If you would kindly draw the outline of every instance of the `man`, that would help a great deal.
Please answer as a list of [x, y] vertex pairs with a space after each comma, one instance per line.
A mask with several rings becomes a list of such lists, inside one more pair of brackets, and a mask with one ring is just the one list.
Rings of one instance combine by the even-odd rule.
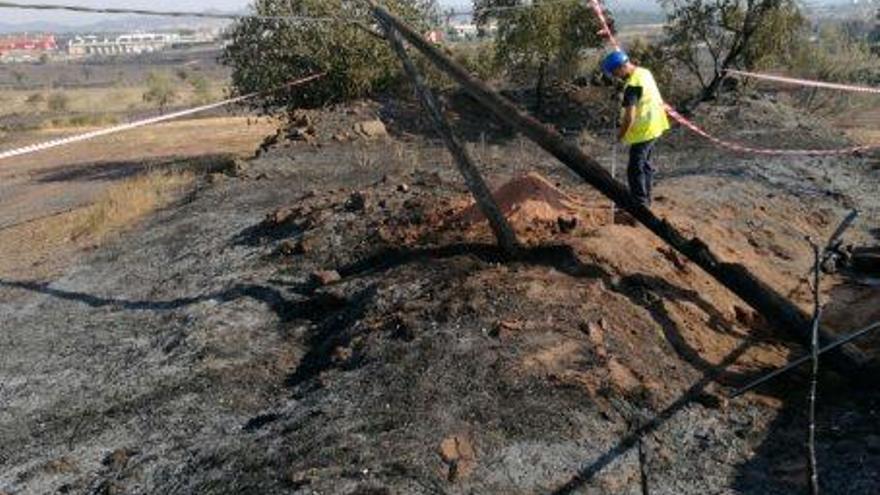
[[652, 162], [652, 157], [656, 141], [670, 128], [661, 94], [651, 72], [632, 63], [624, 51], [614, 51], [603, 60], [602, 69], [607, 75], [626, 80], [623, 105], [623, 115], [618, 139], [630, 146], [629, 162], [627, 171], [630, 193], [645, 206], [650, 206], [655, 169]]

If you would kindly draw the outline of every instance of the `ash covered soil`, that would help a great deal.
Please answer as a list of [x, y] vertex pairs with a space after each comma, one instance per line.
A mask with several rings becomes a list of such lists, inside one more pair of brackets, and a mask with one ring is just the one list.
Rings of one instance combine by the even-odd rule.
[[[386, 103], [320, 112], [296, 134], [305, 141], [279, 143], [232, 177], [215, 173], [175, 205], [89, 253], [57, 280], [0, 280], [0, 493], [165, 494], [201, 493], [272, 494], [564, 493], [639, 494], [645, 482], [653, 494], [784, 494], [804, 491], [805, 374], [793, 374], [735, 401], [724, 398], [731, 389], [805, 351], [770, 327], [732, 295], [641, 227], [611, 223], [607, 202], [549, 157], [496, 124], [456, 119], [529, 253], [520, 261], [507, 261], [493, 245], [445, 151], [421, 125], [409, 125], [406, 110]], [[880, 212], [880, 164], [876, 156], [823, 159], [746, 158], [728, 155], [675, 130], [660, 148], [657, 212], [687, 232], [701, 236], [723, 259], [741, 262], [808, 309], [810, 252], [802, 236], [827, 237], [848, 208], [859, 207], [865, 219], [847, 240], [869, 243]], [[818, 435], [821, 475], [826, 493], [875, 494], [880, 490], [880, 401], [876, 393], [848, 387], [846, 379], [827, 371], [820, 386]], [[841, 136], [795, 119], [773, 104], [758, 100], [745, 106], [706, 109], [703, 122], [734, 118], [731, 137], [776, 145], [838, 146]], [[879, 290], [835, 275], [824, 286], [828, 327], [845, 332], [880, 318]], [[392, 136], [371, 141], [356, 138], [345, 129], [376, 114], [388, 124]], [[611, 154], [593, 141], [582, 143], [608, 164]], [[872, 357], [880, 347], [877, 337], [859, 344]], [[746, 131], [773, 124], [760, 136]]]

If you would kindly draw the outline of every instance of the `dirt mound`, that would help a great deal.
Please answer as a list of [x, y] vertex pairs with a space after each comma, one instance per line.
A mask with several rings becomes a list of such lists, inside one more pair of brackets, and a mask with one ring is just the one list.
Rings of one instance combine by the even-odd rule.
[[[565, 192], [538, 173], [531, 172], [514, 178], [502, 185], [493, 192], [493, 197], [504, 215], [518, 232], [538, 225], [555, 226], [565, 230], [565, 225], [598, 226], [608, 220], [607, 206], [590, 205]], [[476, 204], [472, 204], [461, 212], [456, 219], [459, 224], [465, 226], [473, 226], [486, 220], [483, 214]]]

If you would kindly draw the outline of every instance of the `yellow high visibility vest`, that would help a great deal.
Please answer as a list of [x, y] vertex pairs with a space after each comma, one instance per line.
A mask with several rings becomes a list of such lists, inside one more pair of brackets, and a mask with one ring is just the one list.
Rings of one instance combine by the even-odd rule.
[[642, 95], [637, 104], [635, 120], [624, 138], [624, 142], [631, 145], [652, 140], [660, 137], [670, 128], [660, 91], [651, 72], [644, 68], [638, 67], [627, 80], [626, 87], [642, 87]]

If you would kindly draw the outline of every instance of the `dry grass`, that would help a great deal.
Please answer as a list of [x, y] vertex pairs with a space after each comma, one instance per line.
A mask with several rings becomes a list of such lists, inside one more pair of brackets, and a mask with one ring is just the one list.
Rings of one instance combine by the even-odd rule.
[[[36, 90], [14, 90], [0, 91], [0, 116], [15, 114], [34, 115], [52, 114], [46, 106], [50, 94], [64, 95], [67, 100], [66, 112], [75, 113], [92, 113], [98, 108], [102, 114], [127, 113], [136, 111], [155, 110], [154, 106], [143, 101], [143, 95], [146, 90], [144, 86], [129, 86], [108, 88], [79, 88], [63, 90], [40, 91]], [[173, 104], [189, 106], [203, 103], [188, 84], [180, 82], [176, 87], [178, 95]], [[211, 100], [222, 99], [226, 85], [213, 81], [207, 94]]]
[[194, 174], [190, 172], [151, 172], [111, 186], [97, 202], [85, 209], [84, 213], [72, 230], [73, 240], [85, 237], [98, 241], [109, 232], [129, 226], [137, 220], [167, 204], [194, 180]]
[[70, 262], [82, 248], [93, 246], [105, 239], [108, 234], [132, 227], [135, 223], [151, 213], [169, 204], [193, 183], [195, 176], [191, 171], [179, 172], [150, 172], [112, 185], [91, 205], [17, 225], [0, 231], [0, 245], [4, 254], [0, 259], [0, 276], [5, 277], [36, 279], [50, 278]]
[[[9, 174], [30, 173], [43, 169], [111, 161], [140, 161], [153, 158], [197, 156], [206, 154], [229, 153], [243, 157], [250, 156], [266, 136], [276, 130], [277, 122], [267, 119], [257, 119], [245, 117], [229, 116], [174, 121], [138, 129], [50, 150], [44, 152], [5, 160], [0, 170], [0, 180]], [[1, 150], [67, 136], [77, 132], [69, 129], [47, 129], [7, 136], [7, 141], [0, 146]]]
[[880, 144], [880, 130], [878, 130], [876, 122], [880, 121], [880, 106], [874, 101], [866, 101], [856, 108], [847, 112], [834, 122], [838, 126], [842, 128], [849, 136], [857, 142], [864, 144], [875, 145]]

